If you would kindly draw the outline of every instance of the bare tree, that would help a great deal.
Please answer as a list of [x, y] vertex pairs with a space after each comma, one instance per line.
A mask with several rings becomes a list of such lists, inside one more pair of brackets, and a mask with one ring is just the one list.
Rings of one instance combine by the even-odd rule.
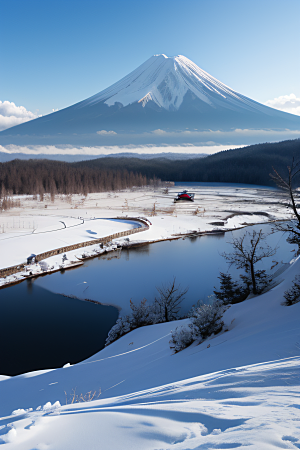
[[188, 291], [188, 288], [182, 289], [181, 288], [180, 284], [176, 285], [176, 277], [174, 277], [173, 281], [167, 285], [163, 285], [162, 287], [156, 287], [158, 295], [155, 299], [155, 304], [157, 312], [162, 322], [168, 322], [176, 319], [179, 311], [181, 302], [184, 300], [184, 297]]
[[279, 231], [288, 232], [289, 234], [288, 242], [297, 244], [300, 248], [300, 206], [297, 202], [300, 198], [300, 196], [296, 188], [297, 180], [299, 185], [300, 165], [300, 159], [296, 164], [293, 157], [291, 166], [287, 166], [288, 175], [285, 177], [281, 176], [278, 171], [273, 168], [273, 172], [269, 175], [279, 188], [286, 194], [288, 201], [288, 206], [292, 213], [292, 220], [288, 222], [280, 222], [275, 225], [275, 229]]
[[255, 270], [255, 265], [264, 259], [274, 255], [278, 248], [273, 249], [265, 243], [266, 235], [263, 234], [262, 229], [258, 232], [254, 230], [251, 232], [246, 232], [241, 238], [234, 238], [232, 242], [233, 249], [233, 253], [222, 253], [222, 256], [226, 259], [230, 266], [234, 265], [239, 269], [245, 269], [245, 273], [250, 273], [250, 282], [252, 286], [252, 291], [254, 295], [258, 294], [258, 282], [263, 276], [265, 279], [265, 271], [259, 270]]

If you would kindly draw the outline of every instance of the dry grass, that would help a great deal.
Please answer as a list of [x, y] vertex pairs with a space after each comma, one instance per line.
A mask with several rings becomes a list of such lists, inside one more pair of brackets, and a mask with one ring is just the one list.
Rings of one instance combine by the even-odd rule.
[[101, 394], [101, 389], [98, 390], [100, 391], [90, 391], [85, 394], [81, 393], [77, 395], [76, 390], [78, 388], [73, 388], [70, 396], [69, 399], [65, 390], [65, 394], [66, 400], [66, 405], [71, 404], [85, 402], [89, 402], [95, 400], [99, 398]]

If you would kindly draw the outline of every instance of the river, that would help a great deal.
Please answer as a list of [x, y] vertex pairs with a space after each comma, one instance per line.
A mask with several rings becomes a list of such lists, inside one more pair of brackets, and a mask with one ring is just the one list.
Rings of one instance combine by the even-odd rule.
[[[199, 300], [209, 302], [215, 286], [218, 287], [218, 274], [228, 270], [228, 265], [222, 256], [222, 252], [230, 252], [232, 236], [238, 237], [245, 233], [246, 228], [221, 235], [209, 235], [150, 244], [134, 249], [126, 249], [86, 261], [83, 266], [75, 269], [55, 273], [0, 290], [0, 311], [1, 317], [0, 340], [0, 374], [13, 375], [39, 369], [59, 367], [69, 362], [73, 364], [87, 358], [103, 348], [108, 331], [114, 324], [120, 311], [120, 315], [130, 313], [130, 299], [137, 303], [146, 298], [149, 304], [153, 301], [157, 292], [155, 288], [169, 283], [175, 276], [182, 288], [189, 287], [180, 312], [185, 313]], [[268, 236], [268, 244], [272, 247], [279, 247], [276, 255], [264, 262], [261, 267], [269, 271], [274, 262], [288, 262], [292, 259], [295, 246], [287, 243], [281, 232]], [[247, 230], [260, 229], [267, 233], [271, 230], [271, 224], [249, 226]], [[84, 301], [78, 299], [90, 299], [102, 303], [102, 305]], [[64, 295], [78, 297], [71, 298]]]

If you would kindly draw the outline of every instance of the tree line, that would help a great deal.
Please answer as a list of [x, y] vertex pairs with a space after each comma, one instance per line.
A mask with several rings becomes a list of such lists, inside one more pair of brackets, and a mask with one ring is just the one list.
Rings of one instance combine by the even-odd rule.
[[4, 198], [10, 195], [28, 195], [30, 194], [43, 196], [44, 193], [50, 193], [52, 197], [57, 194], [81, 194], [85, 195], [89, 193], [118, 190], [128, 188], [135, 186], [139, 187], [155, 183], [157, 180], [150, 179], [146, 176], [136, 171], [120, 168], [78, 167], [69, 163], [46, 160], [31, 160], [27, 161], [19, 160], [14, 160], [6, 163], [0, 163], [0, 198]]
[[[272, 165], [276, 171], [280, 171], [288, 166], [293, 157], [300, 155], [300, 139], [275, 143], [260, 144], [234, 150], [227, 150], [206, 157], [187, 160], [170, 160], [163, 158], [149, 159], [108, 157], [71, 163], [49, 160], [15, 160], [8, 162], [0, 163], [0, 190], [19, 195], [26, 194], [37, 194], [42, 195], [46, 192], [52, 195], [59, 194], [82, 194], [121, 189], [152, 184], [157, 180], [170, 181], [203, 182], [221, 182], [254, 184], [275, 186], [276, 182], [268, 176]], [[299, 185], [300, 181], [299, 173], [293, 180]]]
[[[111, 169], [124, 168], [138, 172], [150, 178], [156, 177], [164, 181], [193, 182], [216, 182], [239, 183], [262, 185], [266, 185], [275, 187], [275, 184], [269, 176], [270, 169], [272, 166], [278, 171], [284, 170], [290, 163], [293, 157], [299, 158], [300, 152], [300, 139], [296, 139], [277, 143], [264, 143], [233, 150], [226, 150], [209, 156], [186, 160], [170, 160], [162, 157], [158, 158], [150, 159], [106, 157], [88, 161], [84, 161], [73, 163], [78, 167], [94, 167]], [[300, 176], [297, 181], [300, 182]]]

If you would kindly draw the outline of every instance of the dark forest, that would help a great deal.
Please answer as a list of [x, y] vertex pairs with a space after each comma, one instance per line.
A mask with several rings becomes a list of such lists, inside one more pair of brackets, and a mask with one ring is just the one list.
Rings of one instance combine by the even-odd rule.
[[15, 160], [8, 162], [0, 163], [0, 184], [1, 192], [20, 195], [25, 194], [37, 194], [41, 195], [46, 192], [52, 195], [59, 194], [84, 194], [129, 188], [135, 186], [139, 187], [155, 183], [159, 178], [163, 181], [216, 182], [242, 183], [275, 186], [269, 175], [273, 167], [284, 175], [289, 164], [290, 166], [293, 156], [297, 161], [300, 157], [300, 139], [276, 143], [255, 145], [239, 149], [223, 151], [207, 157], [187, 160], [170, 160], [163, 158], [157, 158], [149, 160], [136, 158], [126, 158], [108, 157], [74, 163], [46, 160]]

